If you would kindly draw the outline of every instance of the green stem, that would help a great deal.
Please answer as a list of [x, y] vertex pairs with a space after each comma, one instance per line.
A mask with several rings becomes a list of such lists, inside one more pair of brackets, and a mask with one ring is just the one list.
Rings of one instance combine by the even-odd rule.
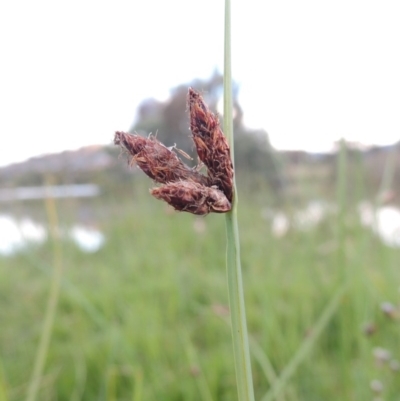
[[46, 201], [46, 208], [49, 221], [50, 234], [53, 244], [53, 274], [48, 302], [39, 345], [34, 364], [32, 375], [28, 389], [26, 401], [33, 401], [37, 399], [46, 359], [50, 342], [52, 330], [55, 318], [62, 277], [62, 252], [58, 232], [58, 217], [55, 202], [53, 198], [47, 196]]
[[[247, 329], [240, 257], [240, 249], [239, 232], [237, 220], [237, 197], [236, 184], [234, 181], [234, 195], [232, 205], [232, 210], [226, 214], [227, 248], [227, 274], [232, 333], [236, 375], [239, 401], [254, 401], [254, 396]], [[232, 113], [233, 106], [232, 97], [231, 56], [231, 33], [230, 0], [225, 0], [225, 41], [224, 64], [224, 130], [230, 143], [232, 163], [234, 164], [233, 124]]]

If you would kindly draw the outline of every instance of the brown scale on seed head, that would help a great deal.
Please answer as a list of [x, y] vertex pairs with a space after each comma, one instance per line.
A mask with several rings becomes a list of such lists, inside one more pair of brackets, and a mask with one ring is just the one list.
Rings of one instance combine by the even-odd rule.
[[157, 182], [162, 183], [166, 183], [184, 180], [191, 181], [208, 186], [210, 183], [209, 179], [205, 176], [185, 165], [177, 156], [177, 155], [152, 136], [147, 138], [137, 135], [120, 132], [115, 133], [114, 143], [125, 149], [132, 157], [132, 161], [136, 163], [148, 176]]
[[160, 187], [151, 189], [150, 192], [156, 198], [165, 201], [179, 211], [184, 211], [199, 215], [205, 215], [211, 212], [220, 213], [225, 213], [231, 209], [231, 205], [227, 198], [223, 192], [214, 187], [207, 187], [198, 183], [187, 181], [179, 181], [167, 184]]
[[230, 156], [230, 149], [227, 141], [221, 129], [217, 116], [210, 111], [204, 102], [200, 94], [191, 88], [189, 88], [188, 98], [188, 102], [190, 113], [190, 125], [199, 158], [206, 165], [211, 184], [217, 186], [226, 196], [231, 203], [233, 192], [233, 167]]

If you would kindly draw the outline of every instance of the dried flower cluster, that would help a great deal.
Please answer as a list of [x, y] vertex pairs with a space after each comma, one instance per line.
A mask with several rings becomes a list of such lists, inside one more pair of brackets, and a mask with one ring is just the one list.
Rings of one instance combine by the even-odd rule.
[[188, 166], [182, 162], [172, 150], [164, 145], [153, 136], [147, 138], [137, 135], [120, 132], [115, 133], [114, 143], [127, 151], [132, 157], [131, 163], [135, 162], [150, 178], [163, 185], [150, 190], [151, 194], [158, 199], [165, 201], [179, 211], [184, 211], [199, 215], [204, 215], [211, 212], [222, 213], [230, 211], [233, 194], [233, 168], [230, 156], [229, 146], [219, 124], [218, 118], [208, 109], [199, 93], [189, 88], [188, 100], [190, 115], [190, 126], [199, 158], [207, 168], [207, 176]]

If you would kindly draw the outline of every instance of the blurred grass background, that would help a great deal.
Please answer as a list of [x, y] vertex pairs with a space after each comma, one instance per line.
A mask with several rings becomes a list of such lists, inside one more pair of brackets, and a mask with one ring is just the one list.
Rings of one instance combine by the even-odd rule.
[[[182, 213], [172, 213], [148, 194], [149, 181], [136, 174], [134, 179], [124, 184], [124, 193], [110, 193], [84, 202], [107, 239], [104, 246], [93, 254], [84, 253], [70, 241], [60, 239], [63, 273], [60, 297], [40, 391], [40, 400], [233, 400], [236, 395], [225, 271], [225, 223], [222, 215], [212, 215], [202, 218]], [[243, 273], [256, 398], [261, 400], [271, 388], [274, 372], [278, 376], [312, 333], [319, 318], [344, 281], [349, 286], [319, 337], [313, 340], [311, 349], [276, 400], [363, 400], [375, 398], [370, 386], [371, 380], [380, 380], [384, 386], [384, 400], [397, 400], [400, 393], [400, 382], [396, 362], [400, 357], [399, 318], [381, 311], [382, 302], [399, 305], [400, 250], [386, 246], [359, 222], [356, 196], [347, 196], [350, 192], [363, 196], [366, 191], [361, 178], [349, 192], [339, 188], [338, 205], [332, 193], [326, 196], [333, 208], [319, 224], [307, 229], [299, 229], [292, 225], [284, 236], [275, 236], [268, 218], [270, 204], [278, 204], [289, 216], [318, 194], [305, 183], [301, 184], [304, 197], [277, 201], [268, 186], [246, 174], [238, 174], [240, 199], [239, 210]], [[42, 327], [52, 273], [53, 253], [51, 242], [0, 259], [0, 400], [25, 400]], [[75, 200], [56, 201], [60, 226], [71, 224], [76, 220], [83, 201]], [[391, 366], [377, 356], [377, 347], [391, 352]], [[34, 215], [46, 216], [44, 203], [37, 201], [31, 208]], [[9, 207], [18, 215], [27, 206], [21, 202]], [[266, 375], [265, 364], [273, 371]]]

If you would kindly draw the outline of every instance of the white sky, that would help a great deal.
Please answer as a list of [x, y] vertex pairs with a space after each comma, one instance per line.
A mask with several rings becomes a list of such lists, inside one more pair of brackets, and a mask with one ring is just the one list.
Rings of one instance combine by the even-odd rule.
[[[146, 97], [166, 98], [171, 87], [198, 78], [208, 78], [216, 67], [223, 71], [223, 0], [126, 0], [116, 1], [57, 0], [13, 1], [0, 2], [0, 166], [39, 154], [77, 148], [91, 144], [110, 143], [115, 130], [127, 130], [133, 121], [137, 104]], [[233, 75], [241, 88], [240, 97], [246, 124], [254, 128], [262, 127], [269, 133], [272, 144], [279, 149], [327, 150], [341, 137], [370, 144], [390, 144], [400, 139], [400, 0], [342, 0], [330, 1], [292, 0], [244, 1], [232, 0], [233, 20]]]

